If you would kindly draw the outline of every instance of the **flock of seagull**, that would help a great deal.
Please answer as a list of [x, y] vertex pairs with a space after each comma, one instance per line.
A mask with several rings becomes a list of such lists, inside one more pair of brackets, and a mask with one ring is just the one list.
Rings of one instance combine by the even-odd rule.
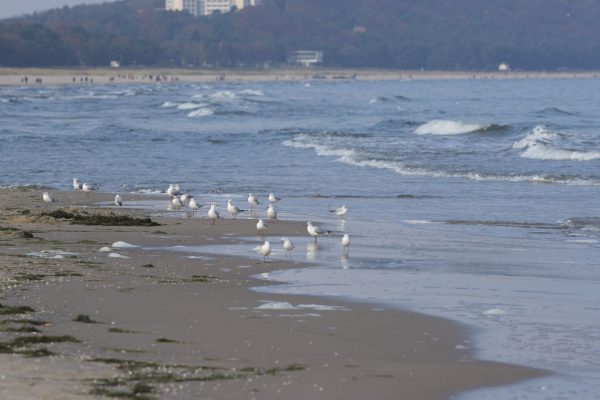
[[[202, 207], [192, 195], [182, 193], [181, 188], [179, 184], [170, 184], [165, 192], [171, 199], [170, 206], [172, 209], [179, 210], [185, 207], [189, 208], [194, 213]], [[282, 199], [269, 192], [268, 199], [269, 203], [266, 212], [268, 218], [270, 223], [277, 221], [277, 212], [274, 205]], [[306, 222], [308, 236], [314, 237], [316, 243], [319, 236], [330, 235], [333, 233], [312, 224], [312, 222]], [[77, 191], [90, 192], [95, 190], [93, 184], [83, 183], [77, 178], [73, 178], [73, 189]], [[211, 225], [215, 225], [217, 220], [221, 218], [217, 208], [217, 203], [213, 202], [210, 205], [207, 215]], [[237, 215], [249, 211], [240, 208], [234, 205], [231, 199], [227, 200], [227, 210], [232, 218], [236, 218]], [[261, 204], [258, 199], [250, 192], [247, 199], [251, 215], [255, 215], [257, 207]], [[295, 248], [294, 243], [288, 238], [281, 238], [282, 245], [286, 258], [290, 255]], [[263, 262], [272, 253], [271, 242], [265, 241], [259, 249], [259, 253], [263, 256]], [[350, 244], [350, 235], [344, 234], [341, 240], [344, 255], [348, 256]], [[340, 218], [344, 218], [348, 211], [346, 205], [342, 206], [329, 211]], [[263, 219], [258, 219], [256, 228], [260, 236], [263, 236], [267, 227]], [[49, 203], [58, 201], [47, 192], [44, 192], [42, 197], [44, 202]], [[116, 194], [114, 200], [116, 206], [123, 206], [123, 201], [120, 195]]]

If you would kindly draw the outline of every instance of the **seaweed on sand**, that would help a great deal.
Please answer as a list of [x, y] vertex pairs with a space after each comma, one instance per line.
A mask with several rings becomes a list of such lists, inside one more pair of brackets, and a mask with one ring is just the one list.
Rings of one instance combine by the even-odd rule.
[[118, 226], [161, 226], [157, 223], [148, 218], [133, 217], [128, 215], [119, 215], [111, 214], [107, 215], [97, 214], [90, 214], [86, 212], [69, 212], [62, 210], [57, 210], [50, 212], [41, 214], [41, 216], [51, 217], [55, 219], [69, 220], [71, 224], [82, 225]]

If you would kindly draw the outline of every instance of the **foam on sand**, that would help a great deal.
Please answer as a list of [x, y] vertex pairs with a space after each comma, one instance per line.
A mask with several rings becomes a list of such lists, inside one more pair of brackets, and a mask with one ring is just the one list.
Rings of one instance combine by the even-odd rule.
[[112, 253], [108, 254], [108, 257], [111, 258], [119, 258], [126, 259], [131, 258], [117, 253]]
[[111, 247], [114, 248], [137, 248], [140, 246], [135, 245], [122, 241], [118, 241], [114, 243], [113, 243]]

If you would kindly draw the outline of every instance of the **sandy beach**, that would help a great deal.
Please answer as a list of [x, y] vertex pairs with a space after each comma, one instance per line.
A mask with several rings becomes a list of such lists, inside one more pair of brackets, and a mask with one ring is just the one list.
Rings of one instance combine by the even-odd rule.
[[[147, 224], [143, 210], [96, 208], [95, 203], [112, 200], [113, 194], [57, 192], [58, 203], [43, 204], [40, 190], [4, 189], [0, 191], [0, 343], [0, 397], [8, 399], [144, 398], [269, 399], [343, 398], [348, 399], [444, 399], [467, 390], [512, 383], [546, 374], [542, 371], [498, 363], [478, 361], [469, 349], [469, 331], [449, 321], [373, 305], [314, 297], [276, 295], [253, 292], [250, 288], [267, 284], [251, 276], [271, 271], [302, 266], [297, 262], [272, 259], [264, 263], [259, 255], [249, 258], [208, 255], [191, 259], [187, 254], [164, 251], [165, 246], [196, 245], [238, 242], [240, 237], [255, 237], [254, 219], [220, 220], [212, 227], [205, 218], [151, 218], [158, 226], [112, 226], [116, 215], [132, 216], [132, 224]], [[282, 221], [269, 227], [268, 237], [274, 242], [282, 235], [304, 235], [304, 223]], [[64, 209], [69, 216], [83, 216], [80, 222], [40, 214]], [[98, 251], [120, 241], [140, 246]], [[84, 225], [79, 223], [98, 223], [97, 215], [107, 216], [102, 225]]]
[[200, 70], [168, 68], [112, 69], [108, 68], [86, 69], [70, 69], [0, 68], [0, 86], [81, 85], [159, 82], [163, 83], [176, 82], [199, 83], [216, 82], [258, 82], [324, 80], [366, 80], [370, 81], [387, 80], [494, 80], [517, 79], [588, 79], [600, 77], [600, 71], [562, 71], [558, 72], [536, 71], [412, 71], [373, 69], [297, 68], [284, 68], [255, 70], [247, 69]]

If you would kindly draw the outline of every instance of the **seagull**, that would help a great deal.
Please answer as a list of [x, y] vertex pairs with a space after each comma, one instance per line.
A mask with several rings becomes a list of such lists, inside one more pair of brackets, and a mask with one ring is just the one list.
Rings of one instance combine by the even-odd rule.
[[256, 212], [255, 211], [256, 206], [260, 204], [258, 200], [256, 198], [252, 193], [249, 193], [248, 196], [248, 203], [252, 212]]
[[330, 212], [335, 213], [338, 217], [342, 218], [346, 215], [347, 211], [347, 209], [345, 205], [342, 206], [333, 210], [330, 210]]
[[234, 218], [240, 213], [244, 212], [247, 210], [243, 210], [236, 206], [234, 206], [231, 199], [228, 199], [227, 205], [227, 209], [230, 215]]
[[267, 210], [267, 215], [271, 223], [275, 222], [276, 219], [277, 221], [277, 213], [273, 206], [273, 204], [269, 204]]
[[82, 191], [86, 192], [90, 192], [95, 190], [95, 188], [92, 184], [84, 183], [83, 183], [82, 187]]
[[351, 242], [350, 240], [350, 236], [348, 234], [344, 234], [342, 240], [341, 239], [341, 244], [343, 248], [344, 255], [348, 255], [349, 251], [349, 247]]
[[187, 204], [193, 197], [192, 195], [184, 194], [183, 193], [180, 197], [180, 200], [183, 202], [181, 203]]
[[170, 184], [166, 191], [166, 194], [176, 196], [180, 194], [180, 185], [178, 184]]
[[269, 241], [265, 241], [263, 245], [260, 248], [260, 252], [263, 256], [263, 262], [266, 262], [266, 258], [271, 254], [271, 245]]
[[177, 210], [181, 209], [183, 206], [183, 204], [179, 197], [172, 195], [171, 204], [171, 208]]
[[264, 235], [264, 231], [266, 230], [266, 226], [263, 221], [262, 219], [259, 219], [257, 223], [256, 227], [258, 231], [261, 236]]
[[269, 202], [274, 204], [275, 203], [279, 202], [282, 199], [278, 197], [276, 197], [273, 193], [269, 193], [268, 200]]
[[312, 222], [307, 222], [307, 231], [310, 236], [314, 237], [316, 243], [317, 241], [317, 237], [320, 236], [332, 233], [329, 231], [325, 231], [320, 228], [316, 226], [312, 225]]
[[283, 249], [285, 250], [285, 254], [287, 258], [289, 254], [290, 256], [292, 251], [295, 247], [295, 246], [291, 240], [287, 238], [281, 238], [281, 242], [283, 243]]
[[58, 201], [54, 199], [48, 192], [44, 192], [42, 197], [44, 202], [49, 203], [55, 202]]
[[201, 205], [198, 204], [195, 198], [192, 197], [189, 199], [188, 206], [194, 212], [201, 208]]
[[122, 198], [118, 193], [115, 197], [114, 202], [114, 204], [118, 206], [122, 206], [123, 205]]
[[73, 189], [77, 191], [82, 189], [82, 185], [79, 179], [75, 177], [73, 179]]
[[221, 218], [220, 217], [216, 209], [217, 204], [213, 202], [211, 205], [209, 210], [207, 214], [208, 214], [208, 217], [211, 222], [211, 225], [215, 225], [217, 219]]

